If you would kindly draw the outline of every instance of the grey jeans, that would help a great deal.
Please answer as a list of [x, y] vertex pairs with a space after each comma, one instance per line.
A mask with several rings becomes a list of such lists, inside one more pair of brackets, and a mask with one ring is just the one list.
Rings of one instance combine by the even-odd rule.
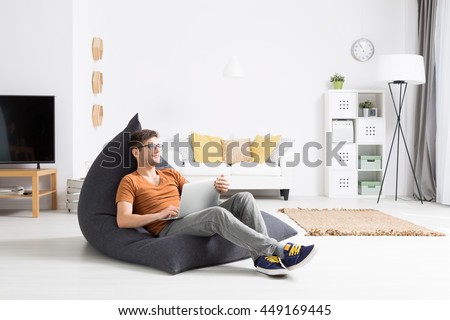
[[159, 237], [184, 234], [184, 235], [207, 236], [218, 234], [233, 243], [249, 250], [254, 261], [260, 256], [268, 256], [273, 254], [278, 246], [278, 242], [267, 235], [267, 229], [260, 212], [252, 195], [247, 192], [241, 192], [235, 194], [227, 200], [216, 206], [212, 207], [190, 214], [182, 219], [172, 221], [159, 233]]

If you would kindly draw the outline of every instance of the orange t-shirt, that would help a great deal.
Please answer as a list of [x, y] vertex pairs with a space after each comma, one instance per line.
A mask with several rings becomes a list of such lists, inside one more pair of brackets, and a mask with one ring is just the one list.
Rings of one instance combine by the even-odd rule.
[[[183, 185], [188, 182], [178, 171], [171, 169], [163, 169], [155, 171], [160, 175], [160, 181], [159, 185], [154, 185], [139, 174], [136, 171], [123, 177], [119, 185], [116, 196], [116, 203], [123, 201], [133, 204], [133, 214], [154, 214], [160, 212], [169, 206], [174, 206], [179, 207], [180, 203], [180, 196]], [[145, 226], [146, 229], [154, 235], [157, 235], [169, 221], [159, 220]]]

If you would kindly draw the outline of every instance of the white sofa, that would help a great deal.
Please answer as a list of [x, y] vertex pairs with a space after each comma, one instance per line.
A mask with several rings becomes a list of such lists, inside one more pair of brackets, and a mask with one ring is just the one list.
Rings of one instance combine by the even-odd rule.
[[286, 156], [279, 156], [277, 163], [268, 162], [264, 163], [245, 162], [241, 162], [230, 165], [223, 163], [202, 163], [184, 160], [182, 155], [169, 148], [166, 154], [169, 164], [180, 172], [190, 181], [209, 179], [213, 179], [221, 174], [225, 175], [230, 184], [229, 190], [280, 190], [280, 196], [287, 201], [289, 197], [289, 192], [293, 184], [293, 168], [287, 165]]

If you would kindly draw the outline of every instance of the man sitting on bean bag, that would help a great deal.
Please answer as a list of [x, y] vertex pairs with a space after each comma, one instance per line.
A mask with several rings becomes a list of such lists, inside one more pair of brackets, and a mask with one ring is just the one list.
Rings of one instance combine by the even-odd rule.
[[[240, 192], [218, 205], [192, 213], [182, 219], [170, 220], [165, 219], [177, 215], [180, 202], [180, 196], [184, 184], [189, 183], [182, 175], [173, 168], [156, 169], [161, 160], [161, 145], [158, 140], [158, 133], [151, 130], [140, 130], [131, 135], [130, 150], [138, 165], [137, 170], [123, 177], [117, 191], [116, 199], [117, 211], [117, 224], [119, 228], [133, 228], [144, 227], [153, 235], [161, 238], [176, 235], [190, 235], [207, 237], [218, 234], [236, 245], [248, 249], [258, 271], [270, 275], [285, 275], [288, 271], [304, 265], [311, 260], [318, 248], [314, 245], [306, 246], [290, 243], [282, 244], [268, 236], [266, 226], [260, 212], [252, 195], [246, 192]], [[219, 176], [215, 181], [215, 189], [220, 193], [228, 192], [228, 182], [224, 176]]]

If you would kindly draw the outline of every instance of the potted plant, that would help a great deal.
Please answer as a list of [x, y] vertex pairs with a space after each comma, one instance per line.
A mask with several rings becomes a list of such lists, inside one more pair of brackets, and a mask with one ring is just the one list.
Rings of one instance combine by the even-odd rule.
[[334, 83], [333, 84], [334, 89], [342, 89], [345, 78], [344, 76], [338, 73], [335, 73], [334, 75], [330, 77], [330, 82]]
[[367, 100], [360, 103], [359, 106], [363, 111], [363, 115], [364, 117], [368, 117], [371, 109], [375, 107], [374, 106], [373, 103], [369, 100]]

